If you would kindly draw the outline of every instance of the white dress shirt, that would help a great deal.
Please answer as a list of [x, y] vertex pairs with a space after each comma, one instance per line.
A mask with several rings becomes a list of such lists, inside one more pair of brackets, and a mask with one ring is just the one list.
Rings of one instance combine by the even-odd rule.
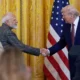
[[[78, 16], [73, 23], [74, 25], [74, 35], [75, 37], [76, 33], [78, 25], [79, 20], [79, 16]], [[71, 32], [72, 30], [72, 23], [71, 25]]]

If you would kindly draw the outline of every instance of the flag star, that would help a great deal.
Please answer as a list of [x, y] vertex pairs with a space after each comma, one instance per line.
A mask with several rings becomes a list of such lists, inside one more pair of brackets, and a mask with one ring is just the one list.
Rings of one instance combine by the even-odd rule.
[[53, 19], [53, 17], [50, 18]]
[[54, 9], [54, 6], [53, 7]]
[[61, 34], [63, 31], [64, 30], [61, 30]]
[[70, 4], [68, 2], [65, 4]]
[[58, 14], [59, 14], [59, 12], [55, 13]]
[[63, 18], [60, 20], [64, 21]]
[[64, 4], [64, 1], [61, 2]]
[[59, 7], [60, 6], [57, 6], [57, 10]]
[[63, 24], [61, 24], [61, 27], [63, 27]]
[[55, 19], [58, 20], [58, 18]]
[[58, 26], [58, 23], [56, 23], [56, 26]]
[[59, 0], [56, 2], [59, 3]]

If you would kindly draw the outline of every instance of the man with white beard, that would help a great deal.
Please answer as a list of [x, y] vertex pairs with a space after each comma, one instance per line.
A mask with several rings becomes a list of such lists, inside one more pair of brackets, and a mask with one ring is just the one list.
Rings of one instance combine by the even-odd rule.
[[17, 28], [17, 24], [18, 22], [15, 15], [12, 13], [10, 12], [5, 15], [4, 16], [2, 19], [2, 26], [0, 28], [0, 41], [2, 44], [3, 48], [7, 46], [14, 46], [18, 48], [23, 52], [25, 52], [33, 55], [38, 56], [41, 54], [44, 56], [46, 54], [42, 53], [43, 49], [36, 48], [23, 44], [17, 37], [15, 33], [10, 30]]

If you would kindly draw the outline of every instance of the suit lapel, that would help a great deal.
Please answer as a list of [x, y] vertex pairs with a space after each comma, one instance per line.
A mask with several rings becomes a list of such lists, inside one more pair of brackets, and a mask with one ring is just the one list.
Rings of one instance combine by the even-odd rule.
[[66, 36], [66, 40], [67, 38], [68, 44], [72, 45], [70, 44], [72, 44], [71, 37], [71, 25], [69, 23], [66, 27], [66, 32], [65, 30]]
[[79, 16], [79, 20], [76, 32], [75, 39], [75, 44], [80, 35], [80, 18]]

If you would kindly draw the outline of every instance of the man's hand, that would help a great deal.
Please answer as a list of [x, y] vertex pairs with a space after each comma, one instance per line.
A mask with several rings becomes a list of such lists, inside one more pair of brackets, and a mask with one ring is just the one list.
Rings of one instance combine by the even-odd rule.
[[42, 48], [41, 50], [40, 48], [40, 53], [44, 56], [49, 56], [49, 52], [48, 49]]

